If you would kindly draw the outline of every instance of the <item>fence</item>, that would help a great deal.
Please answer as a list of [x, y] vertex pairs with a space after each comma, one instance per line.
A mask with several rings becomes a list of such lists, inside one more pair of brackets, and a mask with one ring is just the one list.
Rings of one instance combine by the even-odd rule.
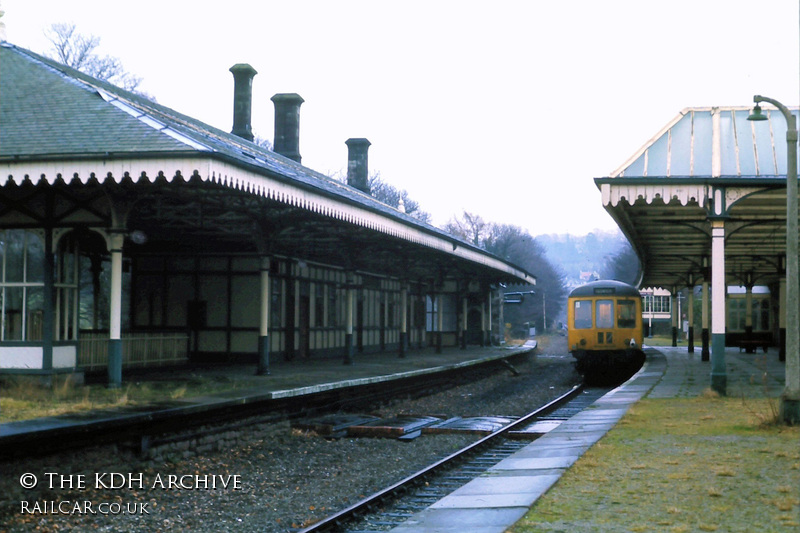
[[[188, 362], [188, 334], [171, 333], [148, 333], [122, 334], [122, 362], [123, 368], [149, 367], [184, 364]], [[109, 333], [84, 333], [80, 335], [77, 366], [87, 371], [103, 369], [107, 367]]]

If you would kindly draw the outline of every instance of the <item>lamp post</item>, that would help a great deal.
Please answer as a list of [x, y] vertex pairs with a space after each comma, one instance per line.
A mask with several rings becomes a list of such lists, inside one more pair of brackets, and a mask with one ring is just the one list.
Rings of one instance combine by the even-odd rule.
[[766, 102], [778, 108], [784, 116], [787, 123], [787, 179], [786, 192], [787, 196], [786, 221], [786, 300], [780, 304], [786, 306], [786, 320], [787, 324], [786, 343], [786, 385], [781, 398], [780, 415], [785, 422], [795, 424], [800, 423], [800, 320], [798, 316], [798, 303], [800, 296], [798, 289], [798, 255], [797, 148], [798, 134], [795, 117], [788, 108], [776, 100], [755, 94], [754, 100], [756, 104], [748, 120], [762, 121], [768, 119], [762, 113], [759, 103]]

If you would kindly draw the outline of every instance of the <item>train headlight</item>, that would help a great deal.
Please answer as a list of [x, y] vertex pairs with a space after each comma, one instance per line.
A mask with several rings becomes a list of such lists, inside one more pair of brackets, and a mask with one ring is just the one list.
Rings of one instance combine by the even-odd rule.
[[629, 344], [631, 348], [635, 348], [636, 347], [636, 343], [635, 339], [630, 339], [630, 343]]
[[580, 341], [580, 345], [582, 346], [586, 346], [587, 342], [586, 339], [581, 339]]

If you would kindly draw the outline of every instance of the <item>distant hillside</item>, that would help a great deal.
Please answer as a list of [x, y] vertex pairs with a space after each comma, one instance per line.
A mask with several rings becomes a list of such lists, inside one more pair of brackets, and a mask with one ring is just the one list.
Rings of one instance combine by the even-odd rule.
[[[566, 234], [553, 234], [536, 236], [536, 241], [542, 245], [548, 258], [555, 266], [559, 267], [566, 277], [566, 282], [569, 287], [574, 287], [589, 281], [586, 277], [595, 274], [601, 277], [606, 277], [607, 268], [611, 258], [629, 247], [626, 239], [620, 231], [610, 232], [597, 231], [583, 236], [577, 236]], [[583, 272], [584, 279], [580, 278]]]

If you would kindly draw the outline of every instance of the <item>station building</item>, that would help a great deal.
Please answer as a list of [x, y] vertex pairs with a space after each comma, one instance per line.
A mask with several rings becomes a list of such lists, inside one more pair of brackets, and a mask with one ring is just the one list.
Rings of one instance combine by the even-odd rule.
[[[694, 323], [701, 323], [702, 358], [707, 361], [712, 350], [718, 353], [712, 360], [712, 387], [725, 392], [724, 345], [752, 349], [770, 345], [778, 347], [778, 357], [785, 360], [786, 308], [798, 302], [786, 302], [787, 123], [782, 113], [774, 108], [766, 109], [766, 121], [748, 122], [751, 107], [704, 107], [684, 109], [610, 176], [595, 179], [604, 206], [633, 246], [642, 264], [639, 286], [666, 289], [672, 302], [667, 305], [660, 293], [658, 311], [669, 309], [674, 328], [679, 327], [676, 299], [682, 292], [686, 298], [683, 308], [688, 327], [688, 350], [694, 351]], [[695, 306], [695, 297], [701, 297], [702, 305]], [[700, 318], [696, 316], [695, 307], [699, 307]], [[789, 112], [797, 117], [796, 107]]]
[[300, 95], [275, 94], [275, 135], [273, 151], [254, 144], [250, 123], [252, 84], [257, 71], [245, 63], [233, 66], [233, 132], [225, 132], [4, 41], [0, 48], [0, 372], [51, 374], [62, 372], [107, 371], [110, 386], [120, 385], [123, 368], [181, 364], [252, 362], [260, 374], [270, 373], [270, 361], [339, 356], [347, 364], [363, 354], [380, 353], [405, 354], [409, 349], [490, 343], [492, 317], [500, 311], [491, 299], [500, 284], [535, 284], [534, 275], [371, 197], [368, 182], [368, 139], [349, 138], [347, 185], [302, 166], [299, 145]]

